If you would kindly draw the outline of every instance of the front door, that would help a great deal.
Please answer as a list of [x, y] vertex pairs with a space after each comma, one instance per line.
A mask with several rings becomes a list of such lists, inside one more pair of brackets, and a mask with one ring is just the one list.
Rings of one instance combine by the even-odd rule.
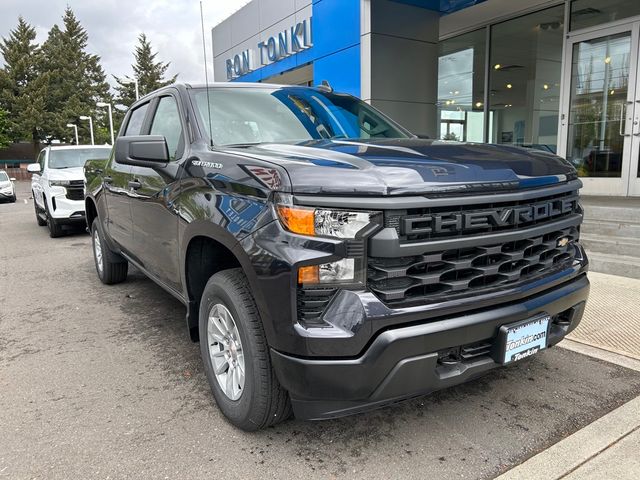
[[[146, 270], [167, 286], [180, 293], [181, 283], [178, 249], [178, 218], [173, 203], [179, 187], [179, 178], [172, 178], [164, 172], [149, 168], [133, 166], [131, 171], [134, 187], [132, 191], [131, 204], [133, 223], [134, 250], [138, 259]], [[163, 95], [153, 102], [150, 126], [144, 134], [165, 136], [172, 164], [178, 161], [185, 155], [185, 136], [178, 105], [177, 98], [171, 95]]]
[[640, 153], [640, 89], [638, 85], [638, 68], [640, 21], [613, 27], [599, 29], [569, 37], [565, 52], [565, 61], [563, 107], [561, 118], [561, 137], [560, 150], [577, 169], [584, 183], [583, 194], [606, 195], [640, 195], [640, 168], [638, 160]]

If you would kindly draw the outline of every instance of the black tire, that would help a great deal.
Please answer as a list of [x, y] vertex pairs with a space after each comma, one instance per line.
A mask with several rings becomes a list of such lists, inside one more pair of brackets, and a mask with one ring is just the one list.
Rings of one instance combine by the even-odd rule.
[[[96, 217], [93, 222], [91, 227], [92, 243], [92, 248], [97, 274], [102, 283], [109, 285], [120, 283], [126, 280], [128, 272], [128, 262], [121, 256], [111, 250], [107, 244], [98, 218]], [[98, 255], [96, 245], [98, 238], [101, 251], [101, 255]]]
[[[200, 303], [199, 320], [200, 347], [206, 375], [218, 406], [227, 419], [235, 426], [246, 431], [255, 431], [283, 421], [291, 416], [291, 407], [288, 394], [279, 383], [271, 365], [269, 350], [260, 316], [246, 278], [241, 269], [233, 269], [215, 273], [206, 284]], [[214, 372], [209, 350], [212, 346], [208, 340], [207, 332], [209, 312], [215, 304], [223, 304], [232, 315], [237, 327], [244, 355], [245, 377], [244, 386], [238, 399], [234, 401], [226, 395], [220, 386]]]
[[61, 225], [57, 223], [57, 222], [51, 215], [46, 202], [46, 197], [44, 200], [45, 204], [46, 224], [49, 230], [49, 234], [50, 238], [57, 238], [63, 235], [63, 230]]
[[38, 226], [46, 226], [47, 224], [46, 220], [42, 219], [40, 215], [40, 210], [35, 199], [35, 194], [33, 194], [34, 202], [34, 207], [36, 219]]

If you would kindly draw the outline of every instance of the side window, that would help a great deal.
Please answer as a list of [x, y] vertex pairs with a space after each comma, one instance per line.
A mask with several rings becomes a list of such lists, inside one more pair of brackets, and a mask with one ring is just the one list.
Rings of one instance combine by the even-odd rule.
[[39, 163], [41, 172], [44, 171], [44, 166], [45, 160], [46, 150], [42, 150], [39, 155], [38, 158], [37, 163]]
[[131, 136], [140, 135], [147, 109], [148, 110], [149, 102], [138, 107], [132, 111], [125, 131], [123, 136]]
[[178, 107], [174, 98], [170, 96], [166, 96], [160, 98], [151, 127], [150, 135], [162, 135], [166, 138], [170, 158], [174, 160], [181, 157], [184, 149], [184, 140]]

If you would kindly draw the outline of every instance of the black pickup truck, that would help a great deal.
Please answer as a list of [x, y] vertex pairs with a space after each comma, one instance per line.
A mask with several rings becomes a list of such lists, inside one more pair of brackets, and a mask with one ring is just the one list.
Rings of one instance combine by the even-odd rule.
[[234, 83], [205, 86], [171, 85], [139, 99], [127, 113], [109, 161], [86, 163], [86, 216], [92, 235], [97, 274], [106, 285], [124, 281], [131, 263], [187, 306], [186, 325], [193, 341], [199, 340], [206, 374], [219, 408], [234, 425], [250, 431], [280, 422], [292, 413], [303, 419], [331, 418], [385, 405], [473, 379], [498, 366], [526, 358], [561, 341], [580, 321], [588, 294], [587, 259], [578, 239], [583, 213], [577, 197], [581, 184], [572, 165], [554, 154], [516, 147], [435, 141], [418, 138], [381, 113], [352, 96], [336, 93], [326, 86], [317, 88]]

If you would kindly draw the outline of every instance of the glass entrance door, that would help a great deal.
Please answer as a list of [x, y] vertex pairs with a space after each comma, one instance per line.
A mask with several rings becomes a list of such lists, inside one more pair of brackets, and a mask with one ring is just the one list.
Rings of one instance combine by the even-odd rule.
[[614, 195], [640, 195], [640, 187], [638, 158], [640, 154], [640, 89], [637, 85], [640, 22], [637, 22], [569, 37], [565, 52], [565, 90], [561, 120], [561, 150], [569, 161], [574, 164], [583, 180], [585, 194]]

